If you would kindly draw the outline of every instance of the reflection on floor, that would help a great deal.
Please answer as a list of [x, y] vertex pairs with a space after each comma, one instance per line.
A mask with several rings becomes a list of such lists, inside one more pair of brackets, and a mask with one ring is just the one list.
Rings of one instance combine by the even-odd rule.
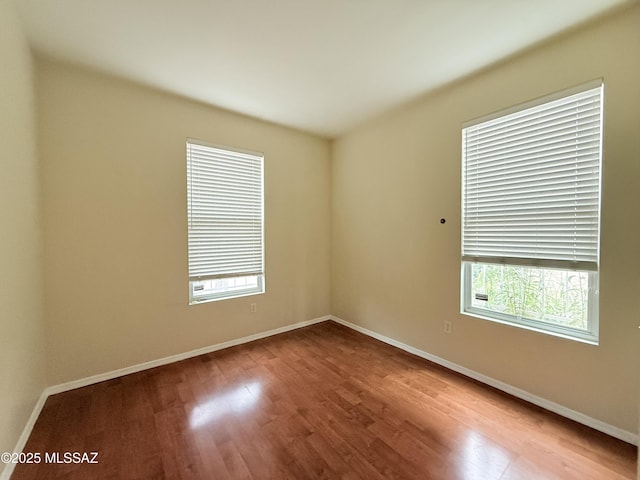
[[98, 464], [45, 462], [17, 466], [12, 479], [236, 479], [243, 478], [266, 479], [474, 479], [484, 480], [543, 479], [635, 479], [636, 451], [635, 447], [545, 411], [331, 322], [316, 325], [49, 397], [24, 452], [97, 452]]

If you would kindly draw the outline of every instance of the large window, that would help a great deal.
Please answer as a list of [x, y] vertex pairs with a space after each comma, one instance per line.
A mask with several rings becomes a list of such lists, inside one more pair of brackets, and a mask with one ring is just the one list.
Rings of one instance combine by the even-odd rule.
[[260, 293], [264, 293], [263, 246], [263, 154], [248, 152], [211, 145], [198, 141], [187, 139], [187, 187], [189, 296], [191, 304], [200, 302]]
[[463, 127], [462, 232], [462, 312], [468, 314], [593, 343], [598, 342], [598, 288], [603, 84], [598, 81], [469, 123]]

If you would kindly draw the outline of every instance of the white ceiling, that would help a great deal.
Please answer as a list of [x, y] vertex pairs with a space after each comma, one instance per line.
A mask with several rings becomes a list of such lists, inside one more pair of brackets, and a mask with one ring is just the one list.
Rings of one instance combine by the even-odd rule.
[[227, 109], [333, 138], [376, 114], [508, 56], [532, 44], [632, 0], [16, 0], [29, 39], [36, 50], [62, 60], [77, 63]]

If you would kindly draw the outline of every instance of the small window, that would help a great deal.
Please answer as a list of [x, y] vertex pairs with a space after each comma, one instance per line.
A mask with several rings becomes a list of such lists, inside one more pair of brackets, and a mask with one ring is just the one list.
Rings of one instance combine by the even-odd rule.
[[463, 181], [462, 216], [462, 312], [483, 318], [593, 343], [598, 343], [598, 288], [603, 84], [599, 81], [464, 125], [462, 132]]
[[188, 232], [189, 294], [190, 304], [254, 294], [264, 293], [263, 224], [263, 154], [243, 151], [216, 146], [189, 139], [187, 143], [187, 198]]

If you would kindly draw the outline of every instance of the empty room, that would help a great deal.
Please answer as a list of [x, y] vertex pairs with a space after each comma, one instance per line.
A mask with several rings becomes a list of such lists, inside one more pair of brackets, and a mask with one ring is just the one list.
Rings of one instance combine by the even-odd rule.
[[186, 0], [180, 1], [0, 0], [0, 379], [0, 479], [432, 479], [436, 480], [637, 479], [640, 402], [640, 214], [640, 3], [636, 0], [401, 0]]

